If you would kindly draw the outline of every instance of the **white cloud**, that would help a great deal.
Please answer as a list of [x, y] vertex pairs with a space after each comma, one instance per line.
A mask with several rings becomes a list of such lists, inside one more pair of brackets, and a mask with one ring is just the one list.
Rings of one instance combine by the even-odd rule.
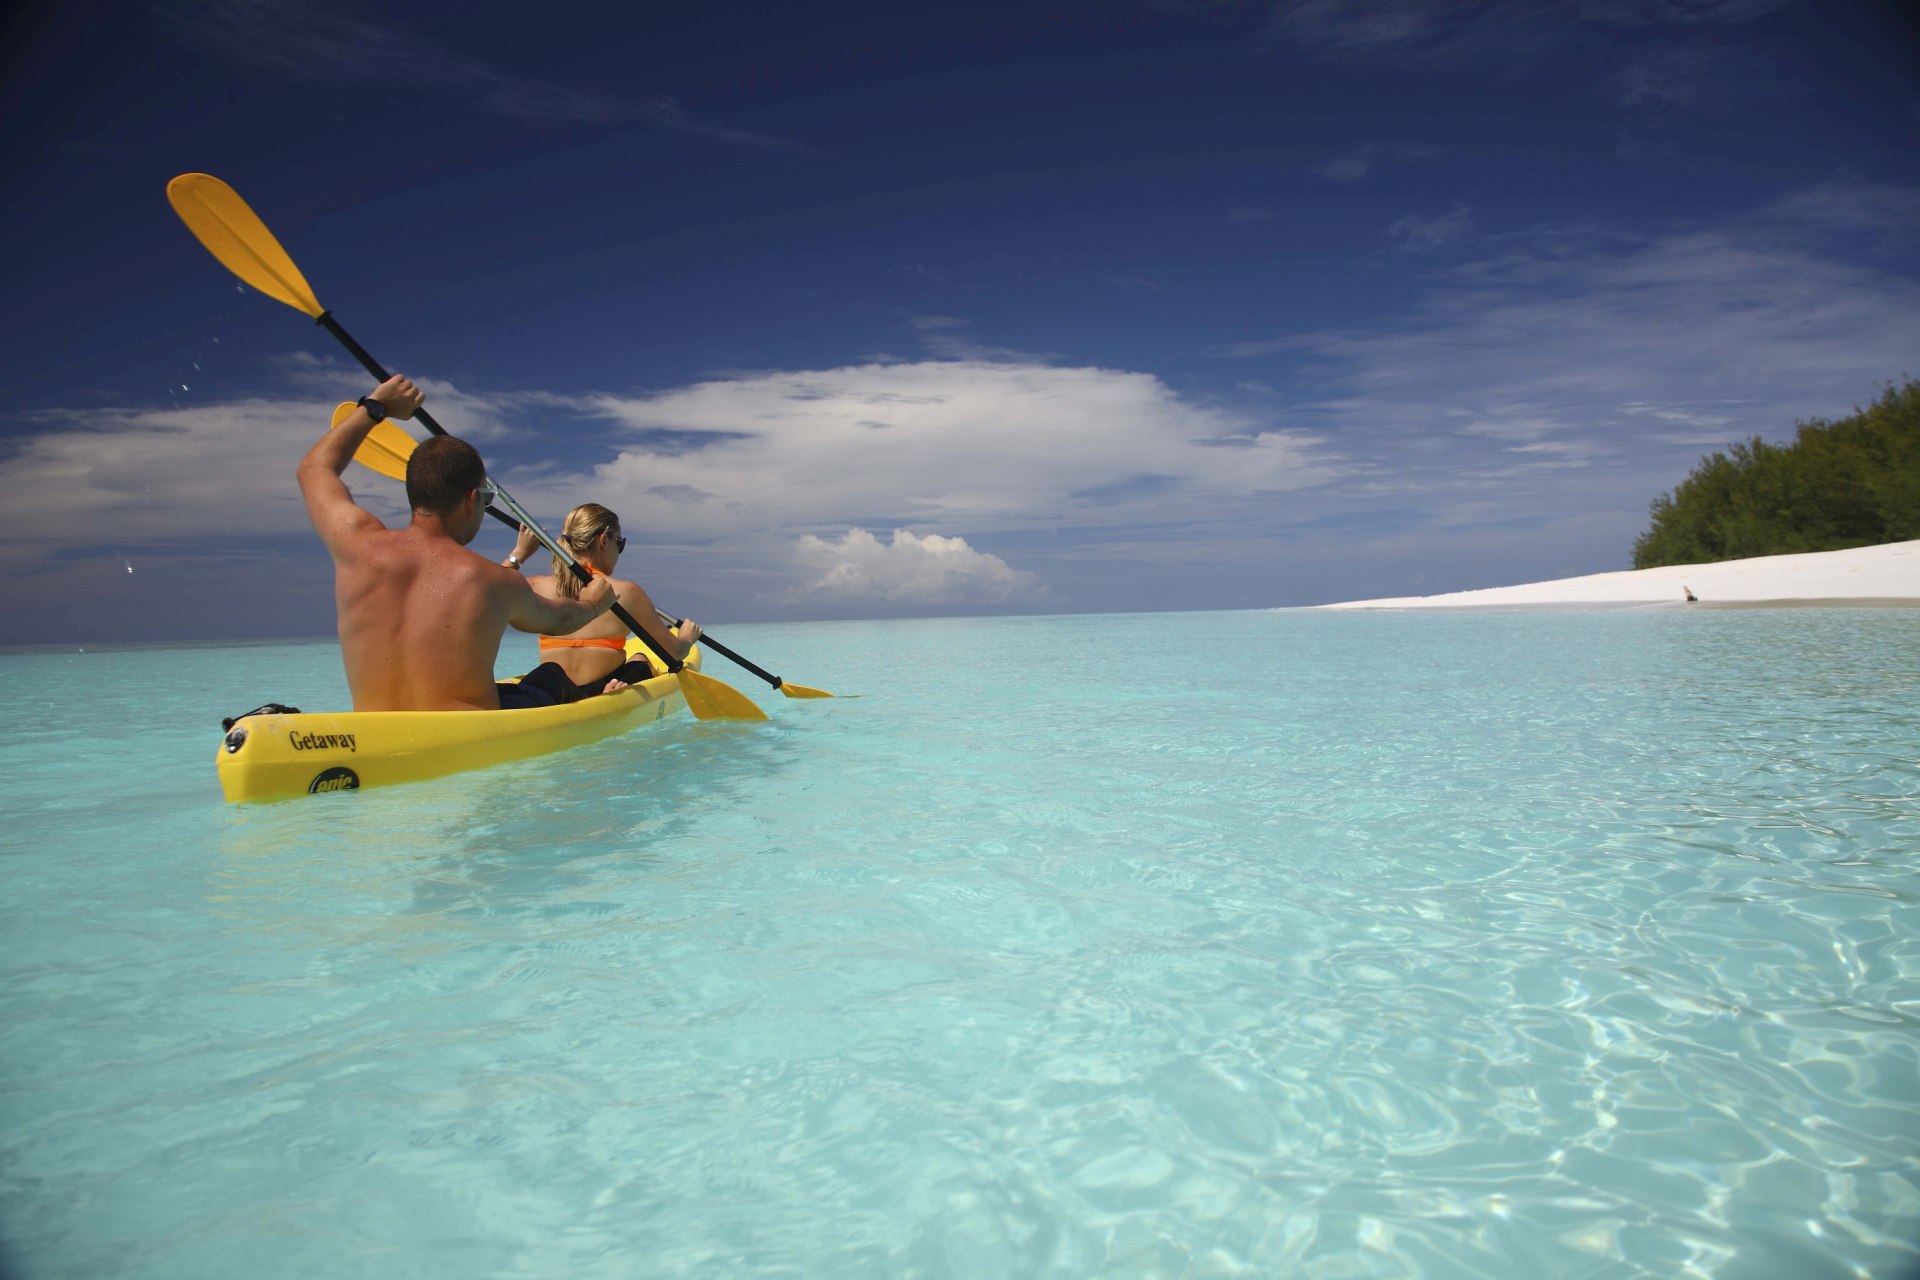
[[554, 497], [599, 493], [635, 527], [661, 536], [708, 537], [879, 524], [978, 531], [1136, 522], [1167, 524], [1238, 501], [1324, 483], [1338, 472], [1309, 433], [1275, 427], [1266, 417], [1188, 400], [1151, 375], [1112, 370], [976, 361], [924, 361], [739, 376], [637, 398], [602, 396], [593, 403], [601, 414], [626, 426], [634, 441], [587, 476], [560, 476], [540, 482]]
[[[1277, 497], [1331, 481], [1339, 464], [1312, 435], [1276, 424], [1271, 403], [1256, 412], [1193, 400], [1146, 373], [1001, 362], [927, 361], [737, 375], [641, 397], [603, 396], [589, 403], [610, 446], [571, 445], [556, 431], [535, 466], [514, 465], [525, 425], [486, 448], [494, 473], [545, 522], [586, 499], [612, 505], [641, 546], [629, 566], [664, 605], [699, 616], [737, 617], [742, 607], [779, 609], [802, 580], [845, 603], [861, 592], [879, 603], [983, 603], [1032, 598], [1041, 580], [975, 548], [980, 535], [1044, 531], [1049, 561], [1095, 528], [1196, 538], [1195, 528], [1270, 519]], [[0, 485], [10, 496], [0, 520], [0, 558], [17, 581], [62, 557], [119, 564], [118, 555], [208, 556], [218, 546], [263, 553], [262, 538], [316, 552], [294, 481], [294, 464], [324, 428], [339, 383], [295, 362], [283, 370], [299, 388], [285, 399], [260, 398], [190, 409], [41, 414], [0, 463]], [[467, 435], [478, 422], [507, 422], [547, 392], [492, 396], [466, 388], [446, 422]], [[346, 477], [362, 502], [393, 526], [407, 519], [400, 485], [355, 467]], [[877, 552], [844, 531], [899, 529]], [[481, 549], [505, 535], [490, 522]], [[794, 553], [812, 535], [812, 560]]]
[[790, 602], [875, 603], [924, 605], [1003, 604], [1039, 598], [1046, 592], [1038, 576], [1013, 568], [997, 556], [974, 549], [962, 538], [928, 534], [920, 537], [905, 529], [895, 529], [885, 544], [864, 529], [855, 528], [836, 539], [804, 534], [795, 545], [796, 558], [814, 578], [787, 595]]
[[[252, 399], [190, 409], [42, 414], [43, 431], [23, 438], [0, 466], [0, 490], [9, 494], [0, 519], [0, 538], [55, 546], [63, 542], [115, 541], [130, 546], [153, 540], [230, 535], [237, 539], [306, 530], [309, 525], [293, 478], [297, 461], [327, 427], [330, 404]], [[347, 478], [389, 516], [404, 508], [391, 497], [397, 487], [368, 473]]]

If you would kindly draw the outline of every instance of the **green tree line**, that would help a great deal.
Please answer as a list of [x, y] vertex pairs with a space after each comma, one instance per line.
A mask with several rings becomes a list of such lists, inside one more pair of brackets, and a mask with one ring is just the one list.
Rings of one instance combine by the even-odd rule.
[[1759, 556], [1833, 550], [1920, 538], [1920, 382], [1910, 379], [1889, 388], [1870, 406], [1834, 423], [1818, 419], [1798, 424], [1792, 442], [1773, 446], [1757, 436], [1704, 458], [1678, 487], [1650, 503], [1651, 527], [1633, 543], [1635, 569]]

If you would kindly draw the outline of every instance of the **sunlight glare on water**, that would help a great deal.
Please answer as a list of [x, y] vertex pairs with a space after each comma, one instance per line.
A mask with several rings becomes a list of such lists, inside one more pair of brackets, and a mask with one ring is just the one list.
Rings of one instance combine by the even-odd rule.
[[[6, 796], [0, 1208], [7, 1276], [512, 1276], [1883, 1276], [1920, 1263], [1920, 942], [1920, 615], [1910, 609], [1588, 613], [1146, 615], [731, 627], [722, 638], [782, 675], [863, 699], [789, 702], [716, 657], [706, 667], [768, 707], [760, 727], [669, 720], [575, 752], [426, 784], [263, 806], [222, 805], [211, 767], [219, 719], [272, 698], [320, 710], [346, 702], [331, 644], [0, 655], [17, 695], [0, 713]], [[1199, 647], [1168, 662], [1165, 642], [1197, 634]]]

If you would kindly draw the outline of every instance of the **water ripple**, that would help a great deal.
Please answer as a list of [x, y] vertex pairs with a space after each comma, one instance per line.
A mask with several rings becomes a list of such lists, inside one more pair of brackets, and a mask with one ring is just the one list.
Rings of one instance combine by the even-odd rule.
[[[873, 697], [782, 706], [774, 723], [744, 732], [682, 720], [524, 766], [311, 804], [232, 810], [212, 800], [205, 698], [253, 706], [263, 689], [324, 705], [339, 680], [329, 648], [109, 655], [96, 726], [0, 710], [10, 803], [0, 907], [10, 943], [0, 1007], [0, 1180], [12, 1261], [33, 1275], [846, 1276], [1782, 1277], [1896, 1274], [1920, 1264], [1920, 891], [1920, 629], [1893, 610], [1461, 616], [1212, 615], [1210, 654], [1165, 683], [1138, 674], [1167, 620], [1137, 616], [745, 628], [737, 643]], [[7, 659], [30, 688], [66, 658]], [[138, 731], [102, 733], [137, 710], [114, 681], [142, 691]], [[73, 734], [98, 744], [76, 789]]]

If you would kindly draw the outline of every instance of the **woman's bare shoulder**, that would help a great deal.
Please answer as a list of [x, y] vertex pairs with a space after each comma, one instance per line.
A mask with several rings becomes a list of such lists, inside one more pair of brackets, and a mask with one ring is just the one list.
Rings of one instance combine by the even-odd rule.
[[616, 578], [611, 580], [617, 596], [631, 608], [642, 608], [650, 611], [654, 606], [646, 590], [634, 581]]

